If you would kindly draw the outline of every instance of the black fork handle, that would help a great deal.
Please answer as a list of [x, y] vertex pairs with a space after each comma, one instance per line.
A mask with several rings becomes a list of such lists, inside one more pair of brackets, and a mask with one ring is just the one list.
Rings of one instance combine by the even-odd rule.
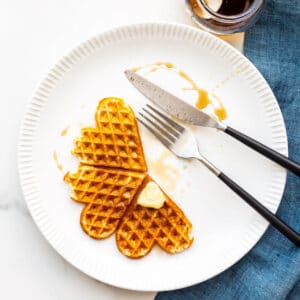
[[261, 143], [250, 137], [238, 131], [231, 127], [227, 126], [223, 131], [256, 151], [260, 153], [271, 160], [277, 163], [288, 170], [294, 173], [295, 175], [300, 176], [300, 164], [294, 161], [274, 150]]
[[295, 231], [288, 225], [263, 205], [236, 183], [223, 173], [222, 172], [217, 175], [227, 186], [237, 194], [262, 216], [275, 228], [278, 230], [297, 246], [300, 247], [300, 235]]

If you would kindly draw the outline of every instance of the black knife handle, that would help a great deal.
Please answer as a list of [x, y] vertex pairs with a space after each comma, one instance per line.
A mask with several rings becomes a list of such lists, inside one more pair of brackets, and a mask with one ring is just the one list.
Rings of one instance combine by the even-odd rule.
[[292, 172], [298, 176], [300, 176], [300, 164], [294, 161], [274, 150], [261, 143], [250, 137], [238, 131], [231, 127], [227, 126], [224, 131], [226, 133], [243, 143], [253, 149], [260, 153], [266, 157]]
[[221, 172], [218, 176], [226, 185], [243, 199], [247, 203], [269, 222], [270, 224], [278, 230], [297, 246], [300, 247], [300, 235], [279, 218], [258, 201], [241, 187], [227, 176]]

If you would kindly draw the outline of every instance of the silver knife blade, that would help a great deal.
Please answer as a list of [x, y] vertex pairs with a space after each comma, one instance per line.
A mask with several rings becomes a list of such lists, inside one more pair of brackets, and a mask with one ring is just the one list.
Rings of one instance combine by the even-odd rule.
[[149, 81], [145, 78], [134, 72], [127, 70], [124, 72], [128, 80], [132, 83], [135, 88], [139, 91], [146, 97], [167, 113], [181, 120], [193, 125], [216, 128], [224, 130], [227, 127], [207, 114], [197, 109], [176, 96], [161, 88], [157, 85]]

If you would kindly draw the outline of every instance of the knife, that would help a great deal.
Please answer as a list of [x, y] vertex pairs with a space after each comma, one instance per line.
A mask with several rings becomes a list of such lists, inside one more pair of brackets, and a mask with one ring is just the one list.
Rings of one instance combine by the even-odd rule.
[[224, 132], [248, 146], [273, 161], [297, 175], [300, 176], [300, 164], [292, 160], [278, 152], [272, 149], [252, 138], [227, 125], [216, 120], [202, 111], [197, 109], [176, 96], [161, 88], [138, 74], [133, 72], [130, 70], [126, 70], [125, 74], [127, 78], [137, 90], [163, 110], [169, 114], [185, 122], [193, 125], [216, 128]]

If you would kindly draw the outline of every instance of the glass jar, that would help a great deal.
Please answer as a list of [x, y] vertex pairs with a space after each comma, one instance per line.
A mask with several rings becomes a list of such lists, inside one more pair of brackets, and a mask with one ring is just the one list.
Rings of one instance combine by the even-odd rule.
[[264, 0], [214, 0], [186, 0], [188, 11], [195, 23], [199, 25], [203, 29], [212, 33], [224, 35], [231, 34], [244, 31], [254, 24], [258, 17], [264, 2]]

